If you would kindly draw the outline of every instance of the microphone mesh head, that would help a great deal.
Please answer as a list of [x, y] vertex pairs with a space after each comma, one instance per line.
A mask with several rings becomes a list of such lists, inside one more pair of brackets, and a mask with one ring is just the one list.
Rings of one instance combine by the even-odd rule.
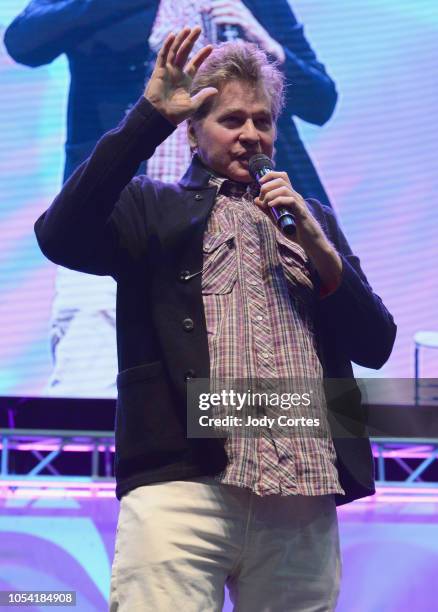
[[256, 179], [258, 174], [263, 168], [273, 170], [274, 166], [272, 161], [269, 157], [265, 155], [260, 153], [252, 156], [249, 160], [249, 171], [252, 176]]

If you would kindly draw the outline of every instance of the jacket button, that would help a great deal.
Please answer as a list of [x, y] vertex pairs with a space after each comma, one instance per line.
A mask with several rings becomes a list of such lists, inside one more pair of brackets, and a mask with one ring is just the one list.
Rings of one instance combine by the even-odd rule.
[[195, 193], [195, 200], [199, 201], [203, 199], [203, 196], [201, 194], [197, 193], [196, 195]]
[[192, 319], [190, 318], [185, 318], [182, 323], [183, 327], [183, 329], [187, 332], [188, 332], [192, 331], [194, 327], [194, 323]]
[[187, 382], [192, 379], [195, 378], [196, 378], [196, 374], [194, 370], [192, 369], [188, 369], [184, 374], [184, 378], [185, 382]]
[[185, 281], [189, 280], [190, 276], [190, 271], [186, 270], [182, 270], [179, 275], [179, 279], [184, 282]]

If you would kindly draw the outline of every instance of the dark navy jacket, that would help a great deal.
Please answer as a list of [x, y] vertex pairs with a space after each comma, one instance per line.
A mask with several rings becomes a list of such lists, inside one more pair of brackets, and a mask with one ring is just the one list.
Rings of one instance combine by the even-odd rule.
[[[116, 434], [116, 463], [117, 493], [119, 497], [134, 487], [148, 483], [217, 473], [223, 469], [226, 459], [223, 443], [216, 439], [206, 440], [186, 439], [186, 382], [192, 377], [209, 378], [209, 354], [201, 288], [202, 250], [204, 229], [215, 199], [215, 189], [208, 186], [209, 172], [196, 157], [179, 184], [165, 184], [142, 176], [134, 177], [137, 167], [175, 129], [142, 97], [120, 125], [101, 139], [91, 157], [75, 171], [51, 206], [36, 222], [35, 229], [41, 250], [52, 262], [80, 271], [101, 275], [112, 275], [117, 281], [117, 330], [119, 365]], [[356, 422], [355, 435], [334, 440], [341, 483], [347, 496], [338, 496], [339, 504], [374, 492], [373, 465], [369, 442], [363, 427], [365, 418], [358, 389], [353, 382], [351, 362], [374, 368], [380, 368], [390, 355], [395, 337], [395, 324], [378, 296], [373, 293], [331, 210], [315, 200], [308, 200], [309, 207], [342, 257], [343, 271], [341, 284], [335, 292], [319, 301], [315, 321], [320, 355], [326, 377], [347, 379], [351, 383], [343, 396], [334, 398], [329, 407], [334, 413]], [[184, 322], [188, 317], [194, 322], [190, 329]]]
[[[5, 43], [7, 50], [16, 61], [31, 66], [38, 66], [49, 63], [62, 53], [67, 55], [71, 73], [68, 109], [65, 178], [90, 154], [96, 142], [104, 133], [118, 125], [124, 113], [143, 93], [145, 80], [150, 76], [154, 61], [147, 43], [159, 4], [157, 0], [33, 0], [5, 31]], [[277, 42], [282, 45], [286, 58], [284, 69], [288, 85], [286, 106], [278, 122], [276, 167], [287, 172], [295, 189], [304, 197], [315, 197], [324, 204], [330, 205], [327, 195], [301, 140], [292, 117], [296, 116], [307, 122], [321, 126], [331, 117], [337, 98], [335, 86], [305, 38], [302, 26], [298, 23], [286, 0], [244, 0], [244, 4]]]

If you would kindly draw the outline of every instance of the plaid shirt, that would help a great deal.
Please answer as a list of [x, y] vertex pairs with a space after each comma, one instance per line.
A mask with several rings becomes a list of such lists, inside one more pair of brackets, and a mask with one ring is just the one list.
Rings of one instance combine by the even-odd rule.
[[[300, 246], [284, 237], [268, 217], [253, 204], [255, 185], [248, 186], [213, 176], [209, 183], [218, 186], [218, 195], [204, 235], [202, 287], [210, 357], [210, 377], [212, 381], [243, 379], [260, 381], [269, 379], [322, 381], [322, 367], [317, 355], [313, 324], [313, 311], [316, 298], [305, 252]], [[330, 434], [316, 436], [297, 432], [290, 436], [275, 437], [266, 429], [260, 436], [247, 437], [228, 435], [225, 446], [229, 460], [227, 468], [215, 477], [223, 483], [251, 488], [258, 495], [280, 494], [285, 495], [321, 495], [344, 492], [339, 483], [335, 460], [335, 453]], [[324, 420], [325, 400], [318, 402], [321, 420]]]

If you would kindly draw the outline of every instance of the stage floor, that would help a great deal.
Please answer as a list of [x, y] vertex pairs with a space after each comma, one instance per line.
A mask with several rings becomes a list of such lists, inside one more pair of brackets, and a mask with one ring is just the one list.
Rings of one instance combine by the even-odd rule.
[[[110, 490], [97, 493], [84, 490], [82, 494], [68, 495], [59, 490], [32, 495], [16, 492], [0, 499], [0, 590], [76, 590], [77, 600], [76, 609], [82, 612], [107, 611], [112, 554], [118, 509], [118, 504]], [[337, 612], [429, 612], [436, 607], [438, 596], [438, 582], [435, 577], [438, 564], [438, 489], [429, 489], [423, 492], [401, 487], [391, 491], [381, 489], [377, 496], [338, 508], [343, 564], [342, 589]], [[231, 612], [232, 607], [227, 597], [223, 611]], [[40, 609], [34, 606], [28, 609], [34, 611]]]

